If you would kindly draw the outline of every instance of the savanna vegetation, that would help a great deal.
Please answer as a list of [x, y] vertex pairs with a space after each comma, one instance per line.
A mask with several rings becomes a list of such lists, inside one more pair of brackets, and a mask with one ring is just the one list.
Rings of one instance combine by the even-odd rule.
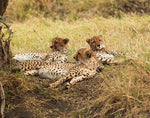
[[10, 0], [7, 10], [4, 15], [2, 20], [10, 24], [14, 33], [11, 42], [11, 50], [13, 55], [20, 53], [33, 52], [48, 52], [50, 49], [51, 39], [57, 36], [71, 39], [69, 40], [69, 52], [68, 56], [70, 61], [74, 61], [72, 58], [76, 51], [82, 47], [90, 48], [86, 42], [86, 39], [97, 35], [103, 35], [106, 47], [116, 51], [125, 53], [127, 56], [118, 58], [115, 60], [123, 60], [123, 63], [119, 65], [106, 65], [103, 71], [94, 77], [78, 83], [74, 86], [67, 90], [63, 90], [61, 87], [57, 90], [50, 89], [48, 85], [56, 80], [41, 79], [37, 77], [24, 76], [22, 72], [15, 73], [11, 73], [11, 65], [3, 67], [0, 71], [0, 79], [3, 85], [6, 97], [6, 101], [5, 116], [9, 118], [18, 118], [22, 117], [29, 118], [54, 118], [58, 117], [63, 118], [106, 118], [149, 118], [150, 116], [150, 13], [150, 0], [31, 0]]
[[37, 17], [42, 17], [51, 18], [54, 20], [58, 19], [63, 20], [69, 19], [70, 20], [76, 20], [80, 18], [90, 18], [96, 16], [102, 16], [106, 18], [114, 16], [113, 17], [121, 18], [122, 14], [127, 13], [135, 13], [139, 15], [143, 15], [146, 13], [150, 14], [150, 1], [148, 0], [31, 0], [22, 1], [24, 0], [14, 0], [16, 1], [10, 0], [13, 1], [9, 3], [9, 7], [7, 11], [7, 14], [14, 20], [24, 21], [25, 20], [34, 16]]

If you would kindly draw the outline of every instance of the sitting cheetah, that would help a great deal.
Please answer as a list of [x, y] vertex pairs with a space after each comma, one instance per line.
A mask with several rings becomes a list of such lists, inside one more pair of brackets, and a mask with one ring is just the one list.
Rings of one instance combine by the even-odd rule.
[[18, 54], [13, 57], [13, 59], [20, 61], [31, 60], [43, 60], [49, 62], [66, 62], [67, 60], [67, 55], [68, 49], [67, 45], [69, 41], [70, 40], [66, 38], [62, 38], [56, 37], [52, 40], [52, 45], [49, 47], [53, 50], [47, 54], [48, 53], [32, 53]]
[[71, 68], [70, 69], [68, 73], [67, 72], [66, 76], [60, 79], [54, 83], [50, 84], [50, 87], [54, 88], [63, 83], [67, 81], [70, 81], [67, 84], [67, 88], [68, 88], [72, 85], [79, 81], [81, 81], [85, 78], [88, 78], [94, 76], [97, 72], [96, 73], [97, 68], [99, 65], [98, 59], [96, 55], [91, 49], [83, 48], [79, 50], [78, 50], [74, 57], [74, 58], [78, 63], [77, 65]]
[[116, 56], [120, 56], [123, 54], [113, 51], [110, 50], [105, 48], [104, 41], [101, 35], [99, 36], [95, 36], [91, 38], [86, 40], [86, 41], [90, 46], [91, 49], [95, 52], [96, 52], [97, 57], [98, 55], [99, 60], [101, 60], [103, 64], [107, 64], [111, 62], [113, 60], [114, 60], [115, 55]]

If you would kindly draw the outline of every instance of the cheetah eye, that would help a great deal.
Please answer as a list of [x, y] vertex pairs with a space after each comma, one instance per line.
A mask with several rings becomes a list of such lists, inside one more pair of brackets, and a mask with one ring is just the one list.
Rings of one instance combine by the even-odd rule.
[[59, 42], [55, 41], [55, 45], [56, 44]]
[[79, 51], [78, 54], [79, 55], [80, 55]]
[[101, 39], [98, 41], [103, 41]]
[[92, 43], [96, 43], [94, 40]]

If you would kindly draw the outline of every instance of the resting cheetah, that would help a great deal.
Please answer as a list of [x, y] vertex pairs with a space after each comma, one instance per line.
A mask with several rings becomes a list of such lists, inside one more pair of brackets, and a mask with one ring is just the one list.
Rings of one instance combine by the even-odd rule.
[[39, 75], [40, 78], [51, 79], [63, 77], [66, 75], [70, 68], [71, 68], [76, 65], [75, 63], [67, 62], [61, 63], [53, 62], [49, 62], [38, 60], [25, 60], [27, 61], [19, 62], [18, 64], [14, 69], [13, 67], [12, 71], [23, 71], [24, 73], [24, 75]]
[[49, 62], [66, 62], [67, 60], [67, 55], [68, 49], [67, 45], [69, 41], [70, 40], [66, 38], [62, 38], [56, 37], [52, 40], [52, 45], [49, 47], [53, 50], [47, 54], [48, 53], [32, 53], [18, 54], [13, 57], [13, 59], [20, 61], [31, 60], [43, 60]]
[[88, 78], [94, 76], [96, 73], [97, 66], [99, 66], [99, 64], [98, 59], [96, 55], [91, 49], [83, 48], [79, 50], [78, 50], [74, 57], [74, 58], [78, 63], [79, 64], [75, 66], [70, 69], [66, 76], [60, 79], [54, 83], [50, 84], [50, 87], [54, 88], [63, 83], [67, 81], [70, 81], [67, 84], [68, 89], [71, 85], [72, 85], [79, 81], [81, 81], [85, 78]]
[[113, 51], [110, 50], [105, 48], [104, 41], [101, 35], [99, 36], [95, 36], [91, 38], [86, 40], [86, 41], [90, 46], [91, 49], [95, 52], [96, 52], [97, 57], [98, 55], [99, 60], [103, 61], [101, 62], [104, 63], [110, 63], [113, 59], [114, 61], [114, 57], [117, 56], [121, 56], [121, 53], [120, 53]]
[[44, 66], [38, 70], [38, 74], [40, 78], [48, 79], [61, 78], [65, 76], [68, 72], [70, 68], [74, 67], [76, 64], [76, 63], [67, 62], [63, 63], [56, 63], [54, 62], [49, 65], [45, 66]]

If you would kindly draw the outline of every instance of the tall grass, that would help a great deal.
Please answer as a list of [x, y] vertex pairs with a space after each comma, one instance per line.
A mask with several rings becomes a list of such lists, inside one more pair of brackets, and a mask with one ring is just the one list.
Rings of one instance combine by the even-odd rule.
[[130, 53], [134, 57], [138, 59], [147, 61], [148, 63], [150, 60], [150, 38], [149, 40], [150, 35], [150, 31], [149, 16], [146, 16], [140, 17], [134, 14], [131, 16], [125, 15], [122, 19], [118, 19], [114, 18], [107, 19], [102, 17], [97, 17], [89, 19], [85, 19], [74, 21], [60, 21], [62, 20], [53, 21], [49, 19], [41, 18], [33, 18], [24, 22], [25, 23], [19, 23], [19, 22], [12, 24], [12, 28], [14, 31], [14, 37], [12, 41], [12, 48], [13, 54], [29, 52], [47, 52], [51, 49], [49, 47], [51, 43], [51, 39], [57, 36], [62, 37], [66, 37], [70, 39], [69, 44], [69, 57], [71, 58], [75, 52], [77, 50], [82, 47], [86, 47], [89, 48], [88, 44], [86, 43], [86, 39], [91, 37], [95, 35], [103, 35], [106, 47], [113, 50], [126, 53]]
[[[93, 116], [102, 118], [105, 117], [112, 117], [119, 118], [123, 117], [124, 118], [128, 117], [137, 118], [148, 118], [150, 115], [150, 113], [148, 109], [150, 109], [150, 92], [149, 94], [150, 86], [150, 78], [148, 74], [140, 64], [134, 61], [127, 61], [125, 65], [123, 66], [111, 67], [105, 68], [105, 71], [103, 71], [104, 76], [104, 82], [102, 90], [102, 93], [99, 98], [98, 98], [93, 101], [91, 101], [91, 103], [87, 109], [86, 107], [83, 111], [87, 116], [92, 114], [88, 114], [91, 109], [93, 112]], [[92, 110], [93, 109], [94, 109], [96, 110]]]

